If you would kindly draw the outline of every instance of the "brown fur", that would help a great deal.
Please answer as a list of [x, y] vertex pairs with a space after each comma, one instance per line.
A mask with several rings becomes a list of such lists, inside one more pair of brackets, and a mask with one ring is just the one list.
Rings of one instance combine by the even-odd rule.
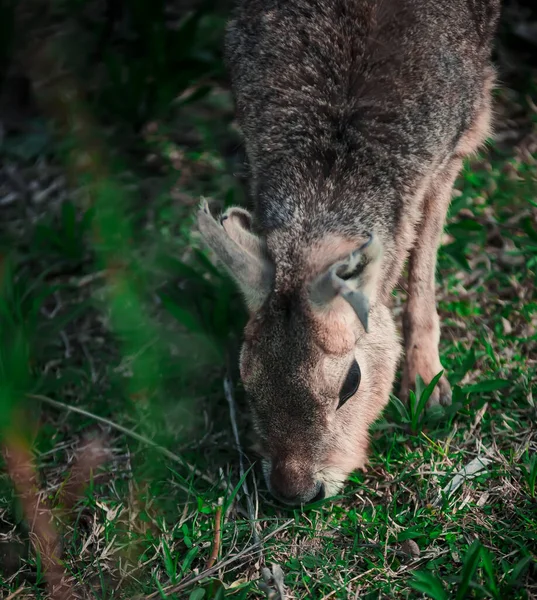
[[[369, 428], [388, 401], [401, 348], [389, 307], [393, 290], [409, 257], [409, 296], [404, 318], [406, 360], [402, 387], [408, 392], [418, 373], [428, 383], [442, 368], [438, 351], [440, 327], [435, 300], [436, 256], [453, 183], [465, 156], [477, 149], [490, 129], [490, 91], [494, 81], [489, 56], [500, 0], [242, 0], [228, 30], [225, 49], [240, 123], [246, 143], [255, 208], [252, 215], [241, 209], [229, 209], [220, 225], [205, 205], [198, 216], [203, 236], [240, 285], [251, 312], [241, 355], [241, 374], [249, 400], [253, 426], [259, 438], [267, 484], [273, 494], [289, 504], [308, 501], [318, 494], [332, 495], [338, 491], [350, 471], [365, 466]], [[431, 404], [450, 402], [449, 384], [444, 376], [431, 398]], [[355, 361], [361, 370], [360, 387], [342, 406], [340, 400], [356, 374]]]
[[[405, 351], [406, 357], [402, 385], [402, 395], [406, 397], [418, 374], [428, 383], [443, 369], [439, 356], [440, 324], [436, 309], [435, 283], [436, 256], [452, 192], [453, 184], [462, 166], [462, 159], [476, 151], [491, 133], [491, 122], [490, 92], [493, 82], [493, 77], [490, 73], [485, 82], [483, 94], [479, 99], [476, 116], [470, 127], [461, 138], [453, 153], [453, 159], [432, 180], [424, 196], [422, 219], [416, 229], [416, 243], [410, 253], [408, 291], [408, 300], [404, 316]], [[444, 374], [439, 381], [428, 402], [429, 406], [451, 404], [451, 390], [447, 378]]]

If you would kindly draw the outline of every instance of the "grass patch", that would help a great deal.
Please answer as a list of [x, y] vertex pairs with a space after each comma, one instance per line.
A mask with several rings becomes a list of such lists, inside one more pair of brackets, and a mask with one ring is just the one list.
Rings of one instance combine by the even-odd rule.
[[[213, 196], [226, 204], [243, 202], [244, 190], [233, 174], [240, 164], [230, 94], [223, 81], [219, 45], [225, 16], [209, 6], [170, 14], [164, 3], [123, 2], [123, 13], [106, 17], [95, 3], [58, 2], [49, 18], [64, 34], [62, 49], [84, 36], [93, 43], [73, 56], [73, 64], [39, 97], [42, 116], [24, 132], [10, 132], [1, 147], [0, 198], [2, 202], [1, 243], [0, 427], [5, 442], [17, 438], [33, 457], [42, 498], [50, 508], [61, 543], [63, 566], [75, 591], [97, 598], [266, 598], [259, 568], [278, 564], [292, 598], [532, 598], [537, 592], [536, 432], [537, 352], [537, 209], [536, 118], [522, 92], [508, 91], [499, 96], [499, 133], [515, 130], [518, 140], [507, 148], [499, 142], [467, 165], [458, 182], [439, 259], [438, 294], [442, 325], [442, 360], [453, 389], [453, 407], [422, 414], [432, 388], [418, 385], [415, 401], [407, 408], [394, 396], [383, 418], [373, 427], [370, 465], [365, 473], [354, 474], [339, 498], [285, 511], [268, 496], [253, 453], [249, 453], [242, 478], [222, 382], [227, 375], [235, 381], [242, 444], [247, 447], [247, 417], [235, 367], [237, 344], [245, 315], [234, 285], [211, 264], [191, 227], [199, 196]], [[0, 473], [0, 588], [2, 597], [47, 597], [42, 557], [33, 550], [23, 507], [4, 468]], [[91, 440], [107, 449], [103, 467], [92, 471], [73, 508], [63, 510], [82, 444]], [[66, 85], [77, 94], [58, 110], [57, 98]], [[252, 496], [256, 527], [252, 532], [243, 482]], [[405, 292], [397, 290], [394, 310], [399, 316]], [[271, 587], [276, 590], [280, 571], [273, 568]], [[513, 114], [525, 117], [516, 130]], [[31, 76], [40, 79], [39, 63]]]

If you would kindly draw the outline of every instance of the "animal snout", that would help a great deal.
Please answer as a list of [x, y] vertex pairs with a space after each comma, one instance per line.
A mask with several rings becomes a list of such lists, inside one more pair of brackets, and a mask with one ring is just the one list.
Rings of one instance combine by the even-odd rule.
[[269, 479], [269, 488], [272, 495], [283, 503], [290, 505], [296, 505], [324, 499], [325, 495], [325, 491], [324, 484], [316, 479], [307, 469], [301, 468], [295, 465], [283, 462], [275, 462], [272, 467]]

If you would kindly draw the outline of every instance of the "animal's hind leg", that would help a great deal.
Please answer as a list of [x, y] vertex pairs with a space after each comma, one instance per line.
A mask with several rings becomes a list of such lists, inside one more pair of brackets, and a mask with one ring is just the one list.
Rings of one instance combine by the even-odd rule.
[[[462, 163], [461, 159], [455, 158], [451, 162], [432, 183], [424, 198], [422, 219], [416, 233], [415, 245], [410, 254], [409, 265], [408, 298], [403, 320], [404, 337], [406, 357], [402, 383], [402, 395], [407, 397], [409, 389], [413, 387], [418, 373], [427, 385], [443, 368], [441, 364], [439, 354], [440, 324], [436, 308], [435, 291], [435, 276], [437, 251], [451, 197], [453, 183]], [[447, 378], [443, 375], [429, 400], [429, 406], [438, 404], [447, 405], [451, 403], [451, 390]]]

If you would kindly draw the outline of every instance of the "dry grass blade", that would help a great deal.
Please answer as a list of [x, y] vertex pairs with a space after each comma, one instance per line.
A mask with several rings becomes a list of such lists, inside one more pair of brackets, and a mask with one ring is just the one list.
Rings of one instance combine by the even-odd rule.
[[8, 596], [4, 599], [7, 600], [13, 600], [16, 598], [24, 591], [25, 585], [23, 585], [21, 586]]
[[[179, 456], [148, 438], [133, 431], [115, 422], [78, 407], [66, 404], [43, 395], [35, 394], [28, 394], [29, 397], [46, 403], [57, 408], [82, 415], [92, 419], [120, 432], [156, 450], [172, 461], [181, 465], [189, 469], [195, 475], [213, 486], [219, 485], [225, 489], [225, 486], [212, 480], [209, 476], [195, 468], [194, 466], [187, 462]], [[189, 488], [178, 485], [184, 492], [190, 493]]]
[[[285, 529], [295, 520], [290, 518], [280, 526], [263, 538], [256, 541], [236, 554], [214, 565], [213, 567], [206, 569], [199, 574], [183, 581], [176, 585], [167, 587], [163, 591], [167, 594], [177, 593], [186, 589], [192, 585], [201, 581], [212, 575], [219, 570], [225, 568], [244, 557], [254, 552], [259, 553], [261, 545]], [[146, 596], [146, 600], [150, 600], [159, 596], [162, 592], [158, 591]]]
[[254, 506], [245, 475], [244, 457], [245, 457], [240, 440], [236, 417], [236, 407], [232, 383], [230, 378], [227, 375], [224, 381], [224, 393], [229, 406], [229, 411], [234, 437], [235, 443], [239, 456], [239, 465], [240, 475], [242, 482], [242, 488], [246, 499], [248, 515], [253, 534], [254, 541], [259, 541], [259, 537], [256, 526], [256, 519]]
[[30, 535], [33, 546], [40, 556], [51, 600], [67, 600], [74, 597], [70, 579], [61, 562], [61, 543], [60, 538], [53, 524], [53, 517], [50, 509], [43, 500], [43, 495], [38, 486], [38, 480], [35, 466], [32, 455], [28, 446], [20, 440], [12, 438], [5, 441], [5, 459], [8, 473], [14, 484], [21, 501], [23, 511], [30, 529]]
[[[239, 454], [239, 466], [243, 492], [246, 498], [248, 516], [250, 523], [254, 540], [259, 543], [259, 538], [256, 527], [256, 516], [253, 501], [246, 480], [244, 464], [244, 454], [240, 440], [236, 417], [236, 406], [231, 379], [228, 374], [224, 380], [224, 393], [229, 406], [229, 411], [236, 447]], [[273, 572], [264, 567], [261, 572], [264, 582], [260, 586], [270, 600], [285, 600], [286, 597], [283, 580], [283, 570], [277, 565], [273, 565]], [[264, 564], [265, 560], [262, 544], [260, 545], [261, 559], [261, 564]]]

